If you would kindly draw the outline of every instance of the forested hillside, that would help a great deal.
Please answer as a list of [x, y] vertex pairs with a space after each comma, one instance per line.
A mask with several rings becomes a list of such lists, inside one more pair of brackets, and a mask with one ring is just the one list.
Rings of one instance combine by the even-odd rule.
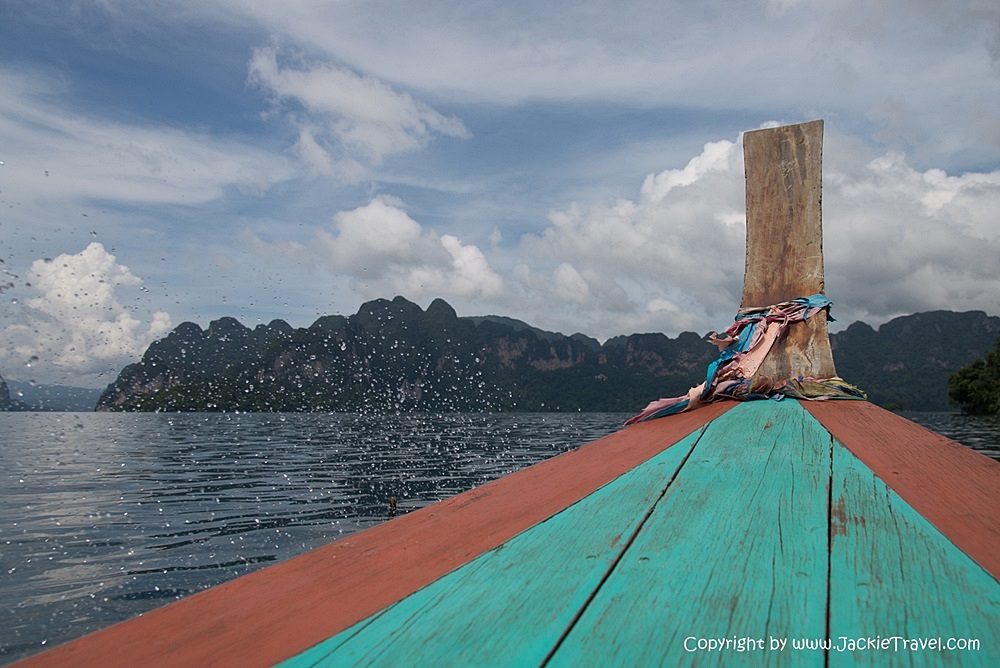
[[[206, 330], [188, 321], [150, 346], [140, 362], [126, 367], [100, 398], [97, 410], [268, 411], [499, 411], [637, 411], [652, 399], [682, 394], [703, 380], [706, 367], [718, 353], [697, 334], [688, 332], [673, 338], [657, 333], [634, 334], [600, 342], [580, 334], [566, 335], [540, 330], [522, 322], [499, 316], [459, 317], [448, 303], [437, 299], [426, 310], [400, 297], [366, 303], [354, 316], [324, 316], [307, 328], [293, 328], [281, 319], [250, 329], [231, 317], [213, 321]], [[839, 376], [867, 391], [872, 401], [891, 408], [915, 410], [946, 410], [948, 375], [988, 352], [1000, 331], [1000, 319], [980, 312], [957, 313], [941, 311], [897, 318], [876, 330], [861, 322], [830, 336]]]

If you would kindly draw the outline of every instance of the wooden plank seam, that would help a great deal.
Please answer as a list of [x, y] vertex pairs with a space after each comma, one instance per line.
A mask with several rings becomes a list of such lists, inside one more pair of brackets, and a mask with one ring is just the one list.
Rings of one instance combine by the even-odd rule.
[[886, 410], [866, 402], [809, 402], [802, 404], [836, 440], [961, 550], [1000, 581], [1000, 502], [1000, 463]]
[[[834, 492], [833, 488], [834, 450], [836, 446], [834, 436], [823, 426], [828, 436], [828, 457], [830, 477], [827, 486], [827, 574], [825, 636], [830, 639], [832, 630], [832, 621], [831, 610], [833, 585], [832, 576], [834, 527], [833, 526], [833, 502]], [[829, 661], [828, 652], [826, 652], [825, 663]], [[809, 414], [811, 418], [821, 425], [815, 417]]]
[[[767, 637], [767, 633], [802, 633], [817, 637], [825, 631], [828, 590], [828, 486], [829, 475], [828, 434], [793, 402], [758, 401], [740, 404], [724, 418], [713, 422], [644, 529], [561, 650], [552, 664], [572, 666], [583, 662], [627, 664], [623, 655], [634, 665], [674, 665], [696, 661], [701, 665], [728, 665], [735, 657], [726, 653], [689, 655], [682, 646], [688, 633], [710, 637], [740, 636]], [[775, 654], [769, 660], [788, 662], [794, 657]], [[807, 432], [809, 439], [805, 457], [799, 456]]]
[[543, 661], [541, 665], [546, 666], [550, 662], [585, 612], [616, 569], [666, 494], [697, 448], [712, 422], [708, 422], [700, 428], [700, 432], [694, 444], [684, 457], [680, 465], [666, 483], [655, 501], [647, 511], [642, 519], [634, 529], [621, 550], [584, 603], [580, 608]]

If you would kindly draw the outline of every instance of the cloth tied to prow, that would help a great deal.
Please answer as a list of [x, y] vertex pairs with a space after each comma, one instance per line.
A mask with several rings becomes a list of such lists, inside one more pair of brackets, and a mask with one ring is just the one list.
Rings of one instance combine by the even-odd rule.
[[626, 425], [690, 410], [700, 405], [725, 399], [740, 400], [792, 398], [810, 400], [845, 399], [867, 399], [865, 392], [837, 377], [819, 379], [802, 376], [780, 379], [772, 379], [758, 374], [759, 368], [777, 341], [781, 339], [787, 328], [804, 321], [824, 310], [829, 321], [834, 319], [828, 315], [832, 303], [821, 293], [766, 307], [741, 309], [732, 325], [720, 336], [714, 332], [709, 337], [709, 343], [718, 347], [720, 351], [719, 357], [709, 365], [704, 382], [693, 388], [685, 395], [653, 401], [640, 413], [626, 421]]

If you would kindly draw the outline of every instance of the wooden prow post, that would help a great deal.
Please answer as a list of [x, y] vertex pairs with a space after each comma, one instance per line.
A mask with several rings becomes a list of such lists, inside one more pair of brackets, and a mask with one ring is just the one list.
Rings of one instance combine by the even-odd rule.
[[[806, 123], [747, 132], [743, 135], [746, 182], [747, 235], [745, 277], [741, 311], [778, 304], [793, 299], [824, 292], [824, 275], [821, 209], [823, 120]], [[803, 376], [823, 379], [836, 376], [825, 312], [787, 329], [787, 336], [775, 344], [757, 373], [776, 380]]]

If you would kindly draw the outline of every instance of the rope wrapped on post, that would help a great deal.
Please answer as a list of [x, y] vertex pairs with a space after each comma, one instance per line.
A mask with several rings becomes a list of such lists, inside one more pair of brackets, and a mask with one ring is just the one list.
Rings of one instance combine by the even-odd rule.
[[705, 381], [682, 396], [652, 401], [642, 412], [626, 421], [626, 426], [639, 422], [690, 410], [700, 405], [724, 399], [747, 400], [768, 398], [778, 400], [787, 397], [810, 400], [843, 399], [867, 399], [866, 393], [837, 377], [821, 379], [800, 376], [786, 379], [771, 379], [757, 372], [764, 359], [788, 327], [825, 311], [829, 321], [834, 319], [828, 315], [832, 303], [823, 294], [815, 294], [808, 297], [801, 297], [772, 306], [740, 309], [733, 324], [720, 336], [713, 331], [709, 341], [720, 349], [720, 356], [709, 365]]

